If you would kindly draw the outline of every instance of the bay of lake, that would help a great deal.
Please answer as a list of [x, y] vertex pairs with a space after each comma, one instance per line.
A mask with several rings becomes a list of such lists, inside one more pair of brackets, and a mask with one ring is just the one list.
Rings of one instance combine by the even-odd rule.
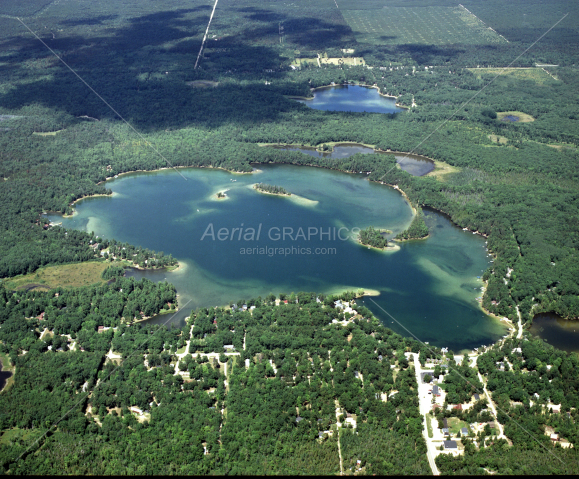
[[[177, 288], [182, 309], [172, 320], [181, 325], [192, 308], [225, 305], [259, 296], [304, 291], [326, 293], [360, 289], [379, 291], [379, 296], [360, 299], [386, 326], [405, 336], [413, 335], [423, 341], [457, 351], [492, 343], [505, 334], [506, 328], [496, 320], [484, 314], [475, 299], [480, 293], [481, 281], [477, 279], [489, 265], [484, 239], [456, 227], [445, 217], [433, 211], [424, 211], [431, 235], [427, 240], [404, 242], [396, 252], [383, 252], [363, 247], [351, 239], [343, 240], [354, 228], [376, 227], [390, 230], [389, 239], [409, 226], [412, 216], [411, 208], [398, 191], [389, 187], [369, 182], [364, 175], [344, 173], [325, 169], [284, 165], [259, 165], [260, 171], [243, 175], [212, 169], [179, 169], [188, 181], [172, 170], [124, 175], [107, 183], [114, 196], [89, 198], [77, 203], [73, 218], [57, 218], [65, 227], [91, 231], [100, 236], [172, 254], [183, 266], [177, 271], [132, 271], [132, 275], [173, 283]], [[281, 186], [300, 198], [260, 194], [250, 187], [257, 182]], [[166, 322], [170, 316], [160, 315], [151, 322]], [[226, 191], [227, 199], [217, 200], [218, 191]], [[250, 227], [256, 230], [252, 240]], [[306, 237], [299, 235], [300, 227]]]

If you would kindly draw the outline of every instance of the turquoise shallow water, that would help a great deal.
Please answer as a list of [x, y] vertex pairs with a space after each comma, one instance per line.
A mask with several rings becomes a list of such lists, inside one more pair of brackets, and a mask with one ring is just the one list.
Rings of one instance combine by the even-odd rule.
[[[387, 326], [406, 336], [413, 335], [422, 340], [457, 351], [493, 342], [505, 333], [504, 327], [481, 311], [475, 300], [483, 283], [476, 279], [489, 264], [484, 239], [453, 226], [447, 218], [435, 212], [424, 213], [432, 235], [426, 240], [401, 243], [399, 251], [385, 253], [363, 247], [350, 238], [356, 229], [372, 226], [391, 230], [393, 236], [407, 227], [412, 219], [411, 209], [400, 193], [389, 187], [368, 182], [366, 177], [322, 169], [284, 165], [263, 165], [255, 174], [241, 175], [210, 169], [180, 169], [187, 182], [173, 170], [125, 175], [106, 184], [114, 193], [112, 198], [98, 197], [78, 202], [74, 218], [58, 219], [66, 227], [93, 231], [98, 235], [173, 254], [184, 266], [177, 272], [137, 272], [136, 276], [172, 282], [178, 289], [180, 305], [189, 304], [175, 320], [181, 322], [191, 308], [221, 305], [271, 293], [313, 291], [322, 293], [359, 288], [379, 291], [381, 295], [363, 301]], [[281, 186], [299, 198], [289, 198], [258, 193], [250, 187], [258, 182]], [[226, 191], [228, 199], [216, 200], [217, 191]], [[402, 326], [391, 320], [393, 316]]]

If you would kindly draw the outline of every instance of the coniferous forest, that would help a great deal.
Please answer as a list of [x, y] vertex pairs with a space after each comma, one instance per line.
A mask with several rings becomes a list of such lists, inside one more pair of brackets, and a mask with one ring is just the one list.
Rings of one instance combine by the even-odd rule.
[[[0, 394], [0, 466], [5, 474], [430, 474], [434, 468], [426, 440], [444, 424], [494, 423], [459, 439], [459, 455], [438, 454], [434, 464], [442, 474], [530, 474], [577, 473], [577, 414], [577, 357], [531, 337], [527, 330], [536, 314], [549, 311], [569, 320], [579, 319], [579, 56], [578, 5], [570, 1], [471, 0], [461, 5], [450, 0], [301, 0], [278, 2], [272, 0], [88, 1], [19, 0], [0, 3], [0, 277], [4, 281], [45, 267], [98, 261], [110, 266], [93, 286], [0, 289], [0, 360], [13, 374]], [[398, 240], [427, 237], [422, 207], [445, 212], [456, 225], [484, 235], [495, 262], [484, 274], [483, 308], [523, 326], [521, 332], [478, 354], [473, 364], [455, 360], [452, 353], [391, 333], [349, 294], [334, 297], [305, 293], [238, 301], [235, 308], [222, 306], [194, 311], [182, 329], [140, 324], [140, 320], [178, 307], [177, 290], [170, 284], [123, 277], [127, 260], [141, 269], [177, 266], [172, 255], [50, 224], [42, 213], [73, 214], [76, 199], [112, 193], [103, 181], [123, 173], [181, 166], [218, 168], [249, 173], [257, 163], [308, 165], [358, 173], [403, 191], [419, 213]], [[407, 109], [397, 114], [316, 111], [292, 98], [311, 98], [314, 88], [335, 83], [373, 85]], [[424, 155], [437, 161], [433, 173], [419, 178], [395, 167], [394, 157], [377, 153], [336, 159], [267, 147], [276, 144], [316, 146], [352, 141], [379, 149]], [[421, 414], [414, 352], [439, 381], [444, 399], [434, 413]], [[287, 194], [283, 188], [261, 185], [268, 192]], [[471, 401], [466, 410], [453, 407]]]

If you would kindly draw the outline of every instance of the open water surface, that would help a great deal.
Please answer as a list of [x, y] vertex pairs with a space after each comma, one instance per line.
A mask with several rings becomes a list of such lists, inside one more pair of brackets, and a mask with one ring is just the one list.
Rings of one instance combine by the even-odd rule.
[[[241, 175], [214, 169], [180, 169], [187, 181], [173, 170], [123, 175], [106, 183], [114, 193], [112, 197], [89, 198], [77, 203], [73, 218], [52, 217], [65, 227], [93, 231], [98, 235], [172, 254], [183, 266], [177, 271], [132, 272], [134, 276], [172, 282], [178, 289], [180, 306], [188, 305], [171, 320], [181, 324], [192, 308], [223, 305], [273, 293], [308, 291], [327, 293], [362, 288], [379, 292], [379, 296], [361, 300], [385, 325], [406, 336], [413, 335], [424, 341], [456, 351], [492, 343], [505, 334], [506, 327], [483, 313], [475, 299], [480, 293], [481, 282], [478, 278], [489, 265], [484, 238], [462, 230], [434, 211], [424, 211], [431, 234], [427, 240], [403, 242], [397, 252], [383, 252], [361, 246], [347, 236], [354, 236], [355, 228], [377, 227], [392, 230], [391, 237], [408, 227], [412, 218], [411, 208], [398, 191], [386, 186], [369, 182], [364, 176], [323, 169], [286, 165], [260, 165], [260, 172]], [[281, 186], [295, 195], [290, 198], [259, 193], [250, 186], [259, 182]], [[226, 190], [227, 200], [216, 200], [216, 193]], [[151, 322], [165, 322], [171, 317], [162, 314]]]

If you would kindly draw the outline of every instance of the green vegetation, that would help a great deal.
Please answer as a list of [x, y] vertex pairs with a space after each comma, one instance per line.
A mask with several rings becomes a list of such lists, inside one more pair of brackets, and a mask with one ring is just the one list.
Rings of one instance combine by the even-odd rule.
[[359, 232], [359, 240], [361, 244], [371, 246], [375, 248], [382, 249], [387, 246], [387, 240], [380, 231], [375, 229], [371, 226]]
[[400, 240], [421, 239], [427, 237], [429, 233], [428, 228], [424, 220], [424, 214], [421, 208], [418, 208], [417, 212], [414, 217], [408, 229], [407, 229], [396, 236], [395, 240]]
[[[353, 305], [359, 312], [347, 327], [330, 323], [333, 318], [344, 319], [344, 314], [334, 307], [335, 299], [352, 300], [352, 294], [326, 297], [310, 293], [297, 293], [298, 303], [275, 305], [275, 297], [238, 301], [255, 309], [209, 308], [193, 312], [185, 328], [168, 330], [158, 326], [128, 326], [117, 321], [115, 328], [99, 333], [96, 343], [83, 339], [83, 334], [96, 326], [85, 321], [75, 337], [86, 351], [60, 351], [57, 343], [64, 331], [55, 324], [46, 324], [57, 333], [47, 344], [26, 328], [20, 334], [8, 335], [4, 321], [0, 336], [19, 372], [13, 388], [0, 395], [0, 421], [4, 434], [0, 444], [0, 460], [5, 471], [31, 471], [81, 473], [148, 471], [155, 465], [158, 472], [183, 471], [194, 473], [339, 473], [340, 467], [337, 441], [340, 434], [344, 469], [360, 460], [367, 473], [428, 473], [416, 389], [415, 372], [403, 355], [406, 349], [420, 350], [417, 341], [402, 338], [380, 325], [365, 307]], [[34, 293], [36, 301], [20, 293], [21, 303], [0, 301], [0, 313], [16, 318], [47, 299], [47, 293]], [[14, 427], [37, 436], [59, 420], [57, 428], [42, 440], [35, 453], [16, 460], [29, 444], [25, 439], [15, 440]], [[204, 352], [184, 355], [175, 374], [175, 355], [188, 340], [192, 324], [193, 340], [203, 341]], [[356, 419], [356, 435], [345, 425], [336, 430], [336, 407]], [[119, 368], [103, 359], [109, 349], [125, 358]], [[76, 295], [70, 291], [50, 300], [70, 304]], [[225, 357], [223, 345], [234, 343], [239, 352]], [[228, 388], [223, 373], [223, 361], [217, 362], [216, 355], [227, 360]], [[380, 396], [394, 389], [399, 393], [384, 402]], [[24, 341], [28, 354], [17, 354]], [[396, 379], [390, 366], [398, 363]], [[69, 407], [72, 411], [60, 420]]]
[[254, 188], [259, 191], [267, 193], [276, 195], [289, 196], [292, 194], [288, 192], [282, 187], [274, 185], [270, 185], [261, 183], [257, 183]]
[[42, 267], [34, 273], [16, 276], [3, 282], [4, 287], [9, 290], [36, 289], [47, 290], [61, 287], [65, 288], [86, 286], [92, 284], [97, 283], [102, 281], [102, 274], [109, 265], [103, 261], [87, 261], [87, 262], [53, 266]]
[[[99, 182], [124, 172], [173, 166], [215, 167], [250, 172], [254, 163], [288, 163], [367, 173], [370, 180], [399, 186], [414, 205], [433, 207], [448, 214], [456, 225], [485, 234], [495, 263], [483, 274], [487, 287], [481, 304], [494, 314], [529, 321], [537, 313], [550, 310], [566, 318], [579, 318], [579, 191], [577, 104], [579, 98], [577, 4], [561, 0], [540, 3], [471, 0], [461, 8], [449, 0], [407, 0], [309, 1], [219, 0], [198, 70], [193, 68], [212, 6], [197, 0], [182, 5], [166, 0], [120, 9], [115, 2], [52, 2], [48, 0], [23, 0], [0, 5], [0, 44], [0, 275], [15, 294], [0, 286], [0, 351], [17, 368], [12, 386], [0, 394], [0, 461], [4, 472], [27, 474], [294, 474], [334, 474], [339, 472], [338, 435], [345, 473], [359, 470], [369, 474], [427, 474], [414, 372], [402, 352], [422, 347], [377, 325], [365, 309], [346, 327], [327, 324], [344, 317], [328, 303], [315, 303], [316, 295], [299, 294], [297, 303], [274, 307], [271, 301], [253, 300], [253, 312], [210, 309], [195, 312], [184, 330], [124, 324], [169, 309], [177, 299], [173, 286], [121, 277], [123, 261], [149, 268], [176, 266], [174, 258], [86, 233], [48, 226], [43, 210], [72, 214], [75, 199], [112, 192]], [[546, 427], [578, 446], [577, 359], [534, 340], [508, 340], [480, 356], [477, 365], [499, 411], [498, 419], [513, 446], [487, 427], [477, 434], [477, 445], [463, 439], [464, 456], [439, 455], [436, 461], [442, 473], [577, 474], [577, 447], [562, 450], [549, 439]], [[374, 85], [413, 109], [397, 115], [314, 111], [286, 96], [310, 97], [311, 88], [349, 81]], [[258, 147], [259, 143], [317, 145], [349, 141], [436, 158], [437, 170], [425, 177], [411, 177], [381, 155], [356, 155], [346, 159], [315, 158], [299, 153]], [[480, 387], [475, 370], [465, 365], [457, 368], [472, 384], [466, 388], [457, 372], [445, 375], [446, 402], [469, 400]], [[12, 16], [18, 16], [139, 131], [138, 137]], [[224, 345], [234, 345], [237, 354], [227, 357], [228, 387], [220, 363], [188, 355], [177, 364], [175, 353], [185, 346], [192, 325], [191, 351], [222, 354]], [[453, 417], [469, 423], [493, 420], [485, 399], [468, 410], [439, 410], [436, 418]], [[344, 426], [336, 432], [335, 402], [357, 422], [356, 434]], [[419, 213], [406, 234], [408, 238], [428, 235], [419, 207]], [[103, 357], [111, 349], [125, 358], [119, 370]], [[567, 12], [571, 12], [538, 43], [533, 43]], [[364, 60], [368, 68], [345, 56], [344, 49]], [[384, 403], [377, 393], [399, 390]], [[34, 441], [50, 429], [50, 433], [20, 459]], [[518, 122], [500, 121], [508, 114], [520, 117]], [[51, 428], [70, 408], [73, 412]]]

